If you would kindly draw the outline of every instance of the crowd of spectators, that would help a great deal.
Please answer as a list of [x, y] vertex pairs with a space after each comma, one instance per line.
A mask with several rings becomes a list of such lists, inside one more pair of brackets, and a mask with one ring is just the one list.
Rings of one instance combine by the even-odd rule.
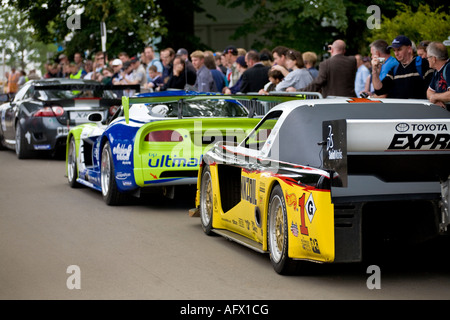
[[[450, 72], [447, 48], [441, 42], [421, 41], [417, 46], [406, 37], [401, 35], [392, 40], [391, 44], [384, 40], [377, 40], [370, 44], [371, 57], [365, 57], [359, 54], [352, 56], [346, 55], [346, 43], [338, 39], [328, 46], [329, 57], [318, 64], [318, 56], [313, 51], [303, 52], [282, 46], [277, 46], [271, 50], [265, 49], [260, 51], [243, 49], [231, 45], [218, 52], [196, 50], [190, 54], [183, 48], [176, 50], [167, 47], [157, 54], [152, 46], [145, 47], [142, 53], [137, 57], [130, 57], [125, 51], [110, 60], [103, 51], [96, 53], [92, 59], [84, 59], [80, 53], [76, 53], [71, 62], [65, 54], [59, 55], [58, 62], [46, 64], [43, 79], [53, 78], [89, 79], [112, 85], [128, 84], [141, 85], [141, 92], [173, 90], [191, 90], [200, 92], [243, 93], [267, 94], [274, 91], [299, 92], [319, 92], [324, 96], [408, 98], [428, 99], [433, 103], [446, 107], [450, 104]], [[39, 78], [33, 69], [28, 75], [12, 68], [8, 76], [8, 91], [14, 93], [26, 80]]]

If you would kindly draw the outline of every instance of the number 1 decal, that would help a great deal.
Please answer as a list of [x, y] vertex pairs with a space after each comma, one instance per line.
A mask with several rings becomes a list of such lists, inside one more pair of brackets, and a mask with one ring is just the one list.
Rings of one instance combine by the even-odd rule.
[[300, 231], [302, 235], [309, 235], [308, 229], [305, 223], [305, 194], [303, 194], [301, 198], [300, 197], [298, 203], [300, 210], [300, 216], [301, 220]]

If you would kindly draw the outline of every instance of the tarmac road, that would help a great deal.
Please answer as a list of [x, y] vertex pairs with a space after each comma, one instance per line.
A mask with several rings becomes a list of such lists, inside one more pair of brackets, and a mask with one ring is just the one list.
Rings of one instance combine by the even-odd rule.
[[188, 209], [193, 207], [193, 199], [173, 201], [152, 198], [136, 200], [126, 206], [110, 207], [103, 203], [100, 193], [86, 188], [71, 189], [66, 181], [64, 161], [45, 158], [30, 160], [18, 160], [12, 151], [0, 151], [0, 299], [5, 300], [60, 300], [98, 299], [199, 300], [294, 300], [353, 299], [358, 300], [387, 299], [450, 299], [450, 253], [448, 239], [432, 242], [402, 251], [398, 250], [375, 262], [380, 271], [377, 283], [382, 287], [369, 289], [367, 284], [374, 271], [368, 271], [368, 263], [345, 265], [314, 265], [309, 274], [285, 277], [274, 273], [268, 255], [260, 254], [220, 237], [208, 237], [201, 230], [199, 218], [188, 217]]

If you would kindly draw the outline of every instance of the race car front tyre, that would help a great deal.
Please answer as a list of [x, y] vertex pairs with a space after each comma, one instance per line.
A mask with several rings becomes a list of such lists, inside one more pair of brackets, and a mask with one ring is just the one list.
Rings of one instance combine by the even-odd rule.
[[209, 166], [205, 165], [202, 174], [201, 178], [200, 193], [200, 212], [201, 224], [204, 231], [207, 235], [213, 235], [212, 229], [213, 207], [213, 193], [212, 180], [210, 171]]
[[273, 190], [270, 197], [267, 224], [268, 222], [268, 246], [271, 262], [276, 272], [280, 274], [291, 274], [297, 271], [298, 261], [295, 261], [288, 257], [288, 226], [286, 208], [283, 193], [281, 187], [277, 185]]
[[111, 206], [115, 205], [119, 205], [126, 201], [125, 200], [127, 195], [122, 193], [118, 190], [115, 178], [114, 162], [113, 161], [112, 154], [109, 142], [106, 142], [104, 146], [102, 151], [101, 166], [101, 185], [103, 198], [106, 204]]
[[82, 186], [76, 181], [78, 176], [76, 148], [76, 145], [74, 137], [71, 137], [69, 144], [69, 148], [67, 157], [67, 170], [68, 182], [70, 186], [70, 187], [75, 188]]

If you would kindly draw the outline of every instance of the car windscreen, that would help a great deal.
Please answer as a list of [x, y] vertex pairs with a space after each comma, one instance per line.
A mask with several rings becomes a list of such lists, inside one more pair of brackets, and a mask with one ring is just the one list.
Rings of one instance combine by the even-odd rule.
[[161, 117], [176, 117], [180, 116], [185, 117], [244, 117], [248, 116], [248, 112], [239, 102], [232, 100], [217, 100], [211, 99], [211, 100], [171, 102], [167, 102], [155, 104], [148, 104], [149, 115]]

